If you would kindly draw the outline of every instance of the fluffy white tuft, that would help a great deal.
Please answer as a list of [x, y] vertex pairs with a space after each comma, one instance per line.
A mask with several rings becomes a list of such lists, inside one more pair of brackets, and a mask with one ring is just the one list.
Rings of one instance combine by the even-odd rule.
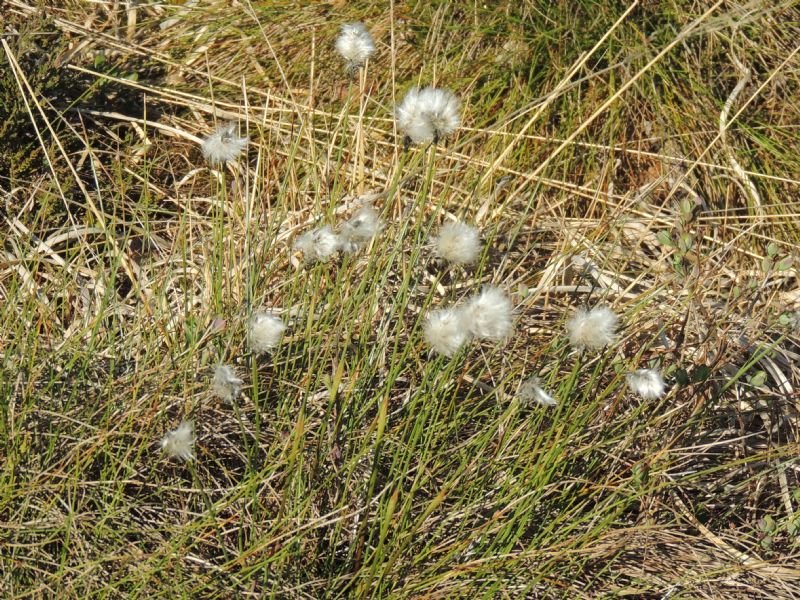
[[336, 39], [335, 45], [336, 51], [346, 60], [348, 69], [354, 69], [363, 66], [367, 60], [375, 51], [375, 44], [371, 35], [367, 30], [363, 23], [357, 22], [342, 25], [340, 36]]
[[234, 122], [219, 127], [207, 137], [203, 141], [201, 149], [203, 156], [213, 165], [219, 165], [229, 162], [234, 162], [248, 144], [248, 137], [238, 137], [237, 132], [237, 126]]
[[524, 381], [519, 388], [518, 395], [524, 402], [533, 402], [542, 406], [549, 407], [557, 406], [556, 400], [546, 391], [541, 387], [539, 378], [534, 376]]
[[252, 316], [248, 325], [248, 338], [250, 347], [254, 353], [260, 354], [272, 349], [279, 345], [286, 326], [280, 318], [265, 312], [257, 312]]
[[462, 320], [466, 328], [475, 336], [482, 339], [499, 340], [506, 338], [512, 333], [513, 328], [512, 315], [513, 307], [510, 299], [500, 288], [487, 286], [477, 295], [468, 300], [462, 312]]
[[441, 227], [439, 234], [434, 240], [437, 255], [452, 263], [464, 265], [473, 264], [480, 255], [481, 247], [478, 230], [474, 227], [461, 222], [448, 222]]
[[231, 366], [227, 365], [218, 365], [215, 369], [212, 384], [212, 391], [214, 395], [225, 401], [232, 401], [238, 397], [241, 391], [241, 387], [243, 384], [243, 380], [237, 377], [235, 372]]
[[341, 241], [339, 236], [335, 234], [333, 229], [327, 225], [301, 235], [295, 241], [294, 247], [302, 252], [306, 261], [311, 262], [319, 261], [324, 262], [328, 260], [337, 253], [341, 246]]
[[435, 351], [448, 357], [452, 357], [470, 338], [469, 331], [463, 326], [461, 310], [454, 308], [445, 308], [433, 311], [428, 314], [424, 327], [424, 337], [426, 342]]
[[168, 432], [161, 440], [161, 448], [171, 457], [186, 461], [194, 460], [194, 445], [195, 441], [193, 424], [192, 421], [182, 421], [177, 429]]
[[339, 233], [341, 248], [346, 252], [353, 252], [357, 250], [381, 231], [383, 226], [377, 211], [371, 206], [365, 206], [355, 213], [355, 215], [341, 225], [339, 229]]
[[570, 343], [577, 348], [584, 348], [598, 350], [616, 341], [616, 330], [619, 320], [615, 313], [605, 305], [588, 310], [582, 308], [577, 310], [574, 316], [565, 323]]
[[647, 400], [653, 400], [659, 398], [664, 395], [666, 389], [666, 385], [660, 373], [653, 369], [640, 369], [627, 374], [627, 381], [629, 386], [634, 393]]
[[423, 89], [411, 88], [396, 109], [397, 128], [415, 143], [424, 143], [439, 140], [452, 134], [460, 126], [460, 103], [457, 97], [448, 90], [427, 87]]

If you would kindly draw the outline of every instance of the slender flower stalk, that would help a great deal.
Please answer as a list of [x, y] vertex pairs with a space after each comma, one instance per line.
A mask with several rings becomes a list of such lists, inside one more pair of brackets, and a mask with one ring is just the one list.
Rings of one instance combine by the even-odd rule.
[[411, 142], [418, 143], [436, 142], [451, 135], [460, 125], [460, 103], [457, 97], [449, 90], [427, 87], [422, 89], [416, 88], [411, 89], [396, 108], [396, 119], [398, 128]]
[[192, 421], [183, 420], [175, 430], [170, 431], [162, 438], [160, 443], [163, 451], [170, 457], [185, 461], [189, 461], [194, 460], [194, 444], [195, 442], [194, 429]]

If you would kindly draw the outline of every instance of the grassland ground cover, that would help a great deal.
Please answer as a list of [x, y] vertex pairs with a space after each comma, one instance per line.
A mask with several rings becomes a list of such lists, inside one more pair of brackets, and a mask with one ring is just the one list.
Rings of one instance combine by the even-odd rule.
[[[800, 422], [800, 294], [797, 275], [800, 241], [800, 9], [796, 2], [461, 2], [438, 0], [374, 3], [229, 0], [154, 2], [5, 0], [0, 6], [0, 188], [3, 224], [0, 263], [0, 595], [4, 598], [800, 598]], [[503, 290], [513, 305], [513, 335], [476, 337], [447, 356], [431, 352], [424, 333], [430, 312], [465, 302], [489, 285]], [[405, 148], [393, 111], [411, 87], [430, 85], [451, 90], [460, 100], [461, 126], [448, 138]], [[317, 227], [337, 226], [372, 205], [384, 227], [362, 247], [312, 262], [294, 244]], [[615, 340], [599, 350], [573, 348], [575, 310], [607, 307], [620, 318]], [[457, 266], [436, 255], [441, 226], [458, 220], [478, 228], [481, 246]], [[363, 21], [376, 46], [366, 65], [347, 68], [333, 46], [341, 25]], [[229, 124], [248, 144], [237, 160], [212, 166], [200, 146], [218, 126]], [[251, 315], [264, 309], [287, 325], [278, 346], [252, 353]], [[193, 460], [175, 460], [160, 441], [185, 420], [194, 424]], [[645, 399], [629, 374], [648, 367], [662, 373], [666, 394], [644, 376]], [[241, 394], [212, 394], [214, 368], [231, 365], [223, 375]], [[556, 406], [541, 405], [535, 380]], [[191, 441], [185, 428], [166, 447]]]

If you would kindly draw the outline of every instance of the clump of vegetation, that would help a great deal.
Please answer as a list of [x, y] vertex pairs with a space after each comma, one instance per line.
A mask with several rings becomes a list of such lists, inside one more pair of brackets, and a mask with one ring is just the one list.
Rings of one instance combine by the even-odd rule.
[[[423, 3], [378, 8], [249, 4], [232, 13], [227, 2], [29, 4], [11, 1], [13, 18], [46, 20], [47, 30], [30, 27], [30, 40], [68, 49], [51, 67], [25, 63], [22, 36], [2, 47], [16, 83], [2, 88], [14, 105], [13, 128], [35, 127], [42, 114], [18, 107], [38, 101], [57, 127], [22, 140], [26, 182], [12, 166], [4, 196], [25, 199], [8, 218], [0, 342], [3, 456], [0, 510], [9, 533], [0, 565], [3, 595], [216, 596], [271, 594], [280, 597], [790, 597], [797, 594], [798, 503], [796, 387], [800, 385], [796, 248], [797, 105], [788, 100], [800, 81], [790, 64], [798, 19], [794, 5], [632, 6]], [[44, 83], [75, 72], [67, 107], [17, 82], [27, 72]], [[113, 85], [122, 97], [146, 98], [135, 111], [95, 105], [99, 90]], [[157, 67], [130, 78], [117, 70], [144, 57]], [[59, 219], [42, 220], [43, 201], [63, 207]]]

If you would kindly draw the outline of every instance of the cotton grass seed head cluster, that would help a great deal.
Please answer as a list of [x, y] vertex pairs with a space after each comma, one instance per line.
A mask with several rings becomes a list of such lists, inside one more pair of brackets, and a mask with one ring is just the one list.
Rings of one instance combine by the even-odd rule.
[[500, 341], [510, 336], [513, 330], [512, 312], [513, 308], [510, 300], [502, 290], [495, 287], [488, 286], [461, 305], [435, 310], [429, 313], [424, 326], [424, 337], [426, 342], [435, 352], [451, 357], [465, 344], [473, 338], [495, 341]]
[[429, 87], [421, 89], [415, 88], [410, 89], [396, 109], [396, 118], [398, 129], [414, 143], [436, 142], [451, 135], [460, 125], [460, 102], [456, 96], [448, 90]]
[[454, 264], [467, 265], [475, 263], [480, 255], [481, 249], [481, 244], [478, 230], [472, 226], [459, 221], [445, 223], [441, 228], [438, 235], [434, 239], [436, 254], [440, 257]]
[[309, 263], [328, 261], [340, 251], [351, 253], [357, 251], [365, 245], [382, 230], [383, 225], [376, 210], [371, 206], [365, 206], [356, 212], [352, 217], [341, 224], [337, 234], [329, 224], [302, 234], [295, 241], [294, 248], [302, 252], [305, 261]]
[[557, 405], [557, 401], [546, 391], [541, 386], [540, 378], [533, 376], [523, 382], [520, 386], [517, 395], [523, 402], [530, 403], [534, 403], [541, 406], [548, 407], [553, 407]]
[[470, 334], [464, 325], [460, 308], [444, 308], [430, 312], [424, 325], [423, 332], [426, 343], [436, 352], [448, 357], [454, 356], [459, 349], [470, 340]]
[[338, 253], [341, 245], [341, 241], [339, 237], [333, 230], [331, 226], [326, 225], [324, 226], [302, 234], [295, 241], [294, 248], [302, 252], [305, 260], [310, 263], [317, 262], [325, 262]]
[[510, 336], [513, 330], [512, 312], [513, 308], [511, 301], [507, 295], [499, 288], [487, 285], [479, 294], [468, 300], [462, 312], [462, 320], [472, 335], [478, 338], [487, 340], [498, 341]]
[[237, 377], [232, 367], [228, 365], [218, 365], [215, 369], [212, 381], [212, 391], [215, 396], [225, 401], [231, 402], [238, 397], [241, 391], [241, 387], [243, 384], [243, 380]]
[[215, 166], [235, 161], [248, 144], [248, 138], [238, 136], [236, 123], [229, 123], [219, 127], [207, 137], [203, 141], [201, 148], [202, 153], [204, 157], [210, 164]]
[[347, 70], [352, 71], [365, 65], [366, 61], [372, 56], [376, 49], [374, 41], [371, 35], [367, 30], [364, 24], [360, 22], [355, 22], [342, 25], [340, 34], [336, 40], [335, 47], [338, 53], [345, 59]]
[[247, 336], [251, 350], [256, 354], [261, 354], [269, 351], [277, 347], [280, 343], [286, 327], [283, 321], [279, 318], [269, 313], [262, 311], [254, 313], [249, 322]]
[[192, 421], [182, 421], [176, 429], [168, 432], [161, 440], [160, 444], [162, 449], [169, 457], [178, 459], [184, 461], [190, 461], [194, 459], [194, 445], [195, 441], [194, 430]]
[[656, 369], [639, 369], [627, 375], [627, 382], [631, 390], [640, 397], [646, 400], [654, 400], [659, 398], [664, 395], [666, 388], [666, 384], [661, 375]]
[[588, 310], [582, 308], [578, 309], [572, 318], [565, 323], [570, 343], [575, 347], [581, 349], [598, 350], [615, 342], [616, 338], [616, 331], [619, 321], [615, 313], [605, 305]]
[[379, 234], [383, 227], [377, 211], [371, 206], [365, 206], [359, 210], [349, 219], [342, 224], [339, 229], [339, 240], [341, 249], [345, 252], [354, 252], [361, 248], [373, 238]]

